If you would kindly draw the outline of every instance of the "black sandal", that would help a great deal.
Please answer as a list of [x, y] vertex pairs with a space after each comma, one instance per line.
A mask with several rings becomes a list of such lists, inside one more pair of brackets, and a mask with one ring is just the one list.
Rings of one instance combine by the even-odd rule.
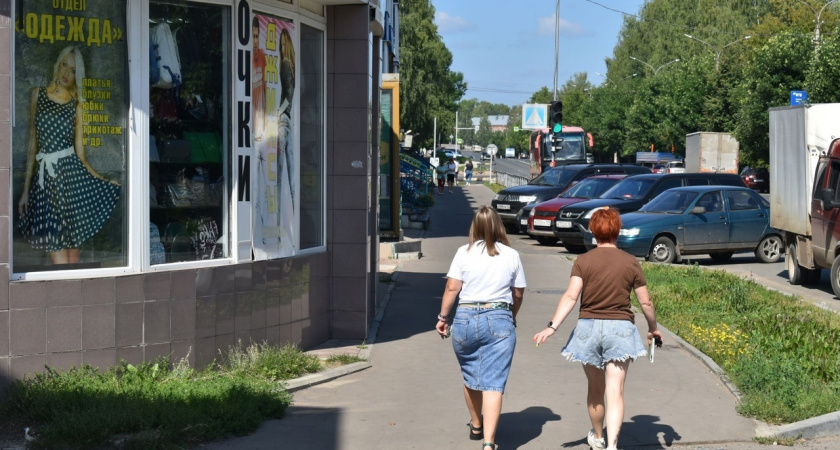
[[483, 422], [481, 427], [474, 427], [470, 421], [467, 425], [468, 425], [470, 429], [469, 438], [472, 440], [483, 440]]
[[495, 450], [497, 449], [497, 445], [493, 443], [488, 442], [484, 442], [483, 446], [484, 448], [489, 447], [490, 447], [491, 450]]

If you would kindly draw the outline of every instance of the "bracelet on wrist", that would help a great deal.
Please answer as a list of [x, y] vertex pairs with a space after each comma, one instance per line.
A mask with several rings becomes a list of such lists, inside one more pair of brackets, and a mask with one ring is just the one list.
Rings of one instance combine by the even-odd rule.
[[450, 318], [450, 316], [446, 315], [438, 314], [437, 317], [439, 321], [447, 322]]

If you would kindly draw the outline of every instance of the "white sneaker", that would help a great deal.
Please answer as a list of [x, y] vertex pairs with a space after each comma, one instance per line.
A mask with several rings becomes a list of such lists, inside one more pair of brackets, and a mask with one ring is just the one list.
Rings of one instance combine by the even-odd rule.
[[605, 438], [596, 439], [594, 434], [594, 430], [590, 430], [587, 437], [587, 441], [589, 445], [592, 450], [604, 450], [606, 447]]

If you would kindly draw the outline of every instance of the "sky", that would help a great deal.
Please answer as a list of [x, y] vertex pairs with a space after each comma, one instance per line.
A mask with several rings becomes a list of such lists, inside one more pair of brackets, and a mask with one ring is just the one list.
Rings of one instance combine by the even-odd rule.
[[[446, 46], [454, 54], [451, 70], [462, 73], [469, 89], [463, 99], [476, 99], [509, 105], [524, 104], [531, 95], [543, 86], [554, 89], [556, 0], [432, 0], [436, 13], [435, 22]], [[623, 22], [623, 15], [615, 10], [636, 15], [639, 11], [645, 0], [560, 0], [560, 51], [558, 89], [577, 72], [586, 72], [590, 81], [596, 85], [604, 82], [604, 78], [595, 72], [606, 75], [606, 58], [611, 57]]]

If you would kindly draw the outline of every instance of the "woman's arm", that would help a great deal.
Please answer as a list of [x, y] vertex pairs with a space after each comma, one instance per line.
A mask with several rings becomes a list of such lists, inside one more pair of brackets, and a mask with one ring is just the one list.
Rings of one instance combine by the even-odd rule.
[[513, 301], [511, 312], [512, 311], [514, 326], [516, 326], [516, 320], [517, 314], [521, 306], [524, 296], [524, 288], [513, 287], [511, 288]]
[[448, 278], [442, 300], [442, 303], [439, 316], [448, 318], [445, 320], [438, 320], [435, 328], [443, 338], [446, 334], [447, 330], [451, 321], [452, 316], [454, 316], [454, 306], [457, 295], [461, 290], [463, 283], [462, 281], [452, 278]]
[[27, 156], [23, 191], [18, 206], [19, 212], [22, 216], [28, 211], [29, 193], [34, 172], [35, 159], [38, 147], [35, 119], [39, 89], [37, 86], [32, 92], [30, 100], [29, 135], [26, 150]]
[[545, 342], [547, 338], [551, 336], [556, 332], [556, 328], [560, 326], [573, 309], [581, 292], [583, 283], [581, 278], [577, 276], [572, 276], [567, 289], [561, 298], [554, 315], [551, 320], [553, 327], [548, 327], [536, 334], [532, 340], [538, 345]]
[[653, 337], [656, 336], [662, 339], [662, 334], [657, 328], [655, 308], [651, 301], [649, 293], [646, 286], [641, 286], [634, 291], [640, 304], [648, 325], [648, 329], [647, 338], [649, 343]]

